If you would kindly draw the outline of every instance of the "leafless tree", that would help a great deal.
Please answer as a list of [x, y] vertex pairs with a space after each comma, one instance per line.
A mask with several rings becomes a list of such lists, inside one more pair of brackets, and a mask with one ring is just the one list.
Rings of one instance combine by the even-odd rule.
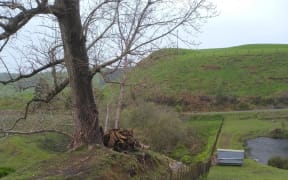
[[120, 88], [119, 92], [117, 105], [116, 110], [115, 120], [114, 127], [116, 129], [118, 129], [120, 124], [120, 117], [123, 106], [124, 96], [125, 90], [125, 86], [128, 86], [127, 82], [126, 84], [127, 78], [127, 74], [129, 70], [131, 67], [131, 60], [130, 62], [127, 56], [123, 58], [124, 60], [122, 70], [122, 75], [119, 82], [119, 88]]
[[[21, 72], [18, 77], [11, 77], [6, 81], [1, 81], [2, 85], [15, 82], [21, 79], [28, 78], [44, 70], [60, 65], [64, 65], [69, 76], [61, 82], [55, 81], [55, 86], [45, 99], [34, 99], [31, 101], [41, 101], [48, 102], [60, 92], [70, 83], [73, 107], [72, 111], [74, 115], [75, 128], [71, 148], [76, 148], [85, 144], [91, 145], [98, 144], [102, 144], [98, 114], [98, 109], [93, 94], [91, 81], [94, 75], [99, 72], [105, 67], [122, 64], [123, 58], [128, 56], [134, 59], [166, 44], [165, 39], [174, 36], [173, 32], [179, 29], [181, 33], [188, 35], [183, 39], [188, 40], [190, 35], [199, 30], [200, 25], [209, 18], [215, 16], [215, 7], [207, 0], [90, 0], [6, 0], [0, 2], [0, 40], [1, 42], [0, 51], [2, 51], [12, 38], [12, 43], [17, 43], [17, 38], [21, 36], [22, 30], [28, 23], [34, 19], [41, 19], [46, 18], [42, 26], [47, 26], [52, 25], [46, 21], [58, 22], [55, 28], [59, 33], [61, 44], [47, 50], [48, 61], [41, 61], [41, 55], [31, 59], [28, 55], [26, 59], [30, 65], [30, 71], [25, 73]], [[15, 125], [24, 118], [17, 120], [13, 126], [7, 129], [0, 129], [1, 131], [6, 133], [13, 132]], [[5, 66], [7, 61], [2, 57], [1, 61], [9, 73], [9, 67]], [[62, 49], [57, 51], [54, 49]]]

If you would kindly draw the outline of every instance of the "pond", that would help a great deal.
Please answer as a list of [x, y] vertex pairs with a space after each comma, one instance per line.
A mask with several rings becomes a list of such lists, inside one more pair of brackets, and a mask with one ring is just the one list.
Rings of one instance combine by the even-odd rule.
[[253, 159], [257, 159], [258, 162], [263, 164], [267, 164], [268, 160], [272, 157], [276, 156], [285, 157], [287, 158], [288, 156], [288, 139], [277, 139], [264, 137], [260, 137], [258, 138], [252, 139], [247, 141], [247, 148], [249, 149], [248, 156], [249, 157]]

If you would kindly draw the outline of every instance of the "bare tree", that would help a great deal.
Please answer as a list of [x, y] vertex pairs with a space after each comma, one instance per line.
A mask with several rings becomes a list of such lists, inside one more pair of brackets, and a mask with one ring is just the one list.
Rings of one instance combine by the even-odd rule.
[[131, 69], [131, 63], [129, 61], [127, 55], [124, 59], [122, 70], [122, 77], [120, 78], [119, 85], [120, 90], [119, 91], [117, 106], [116, 111], [114, 127], [116, 129], [118, 129], [120, 124], [120, 117], [123, 105], [124, 96], [126, 83], [127, 79], [127, 74], [130, 67]]
[[[208, 18], [215, 16], [215, 6], [206, 0], [103, 0], [6, 0], [0, 2], [0, 39], [2, 43], [0, 49], [1, 52], [11, 39], [16, 42], [17, 38], [22, 34], [21, 30], [34, 18], [52, 20], [58, 23], [57, 28], [61, 38], [61, 45], [54, 47], [63, 49], [57, 52], [52, 48], [46, 52], [48, 57], [44, 64], [39, 55], [33, 60], [27, 56], [27, 60], [30, 64], [30, 71], [27, 73], [20, 72], [18, 77], [11, 77], [6, 81], [1, 81], [2, 84], [12, 83], [24, 78], [28, 78], [44, 70], [60, 65], [64, 65], [69, 76], [61, 82], [55, 81], [55, 86], [45, 99], [34, 99], [31, 101], [39, 101], [48, 102], [60, 92], [70, 83], [72, 102], [73, 104], [72, 109], [74, 116], [75, 128], [71, 145], [72, 148], [76, 148], [85, 144], [91, 145], [96, 144], [102, 144], [98, 114], [98, 109], [93, 94], [91, 80], [96, 73], [100, 72], [102, 68], [109, 66], [116, 66], [122, 64], [123, 58], [127, 56], [136, 60], [140, 55], [145, 55], [154, 48], [158, 48], [166, 44], [165, 39], [169, 37], [173, 37], [173, 32], [179, 29], [181, 33], [187, 35], [186, 41], [189, 35], [199, 30], [200, 25]], [[13, 126], [7, 129], [0, 129], [1, 131], [6, 133], [13, 132], [16, 123], [24, 118], [17, 120]], [[6, 67], [5, 58], [0, 58], [8, 73], [9, 71], [8, 65]], [[50, 24], [46, 22], [42, 26], [47, 26]], [[52, 73], [55, 75], [55, 68]]]

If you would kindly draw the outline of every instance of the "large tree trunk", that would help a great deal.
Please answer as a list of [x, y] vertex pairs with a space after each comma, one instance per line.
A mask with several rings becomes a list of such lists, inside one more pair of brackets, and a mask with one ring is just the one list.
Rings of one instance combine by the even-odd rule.
[[79, 0], [56, 0], [55, 4], [64, 12], [57, 16], [59, 23], [62, 39], [64, 47], [64, 53], [65, 63], [69, 76], [70, 83], [71, 89], [71, 94], [73, 106], [73, 112], [75, 124], [75, 131], [73, 135], [74, 138], [71, 144], [71, 148], [76, 148], [81, 146], [85, 144], [91, 145], [96, 144], [102, 144], [102, 140], [99, 125], [98, 112], [96, 104], [94, 99], [92, 87], [92, 78], [91, 74], [89, 70], [88, 59], [87, 51], [85, 45], [85, 37], [83, 37], [79, 6]]

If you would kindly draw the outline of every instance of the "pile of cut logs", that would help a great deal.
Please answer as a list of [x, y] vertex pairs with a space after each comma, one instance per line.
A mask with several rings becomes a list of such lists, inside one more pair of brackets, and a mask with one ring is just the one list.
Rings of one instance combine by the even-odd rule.
[[122, 129], [112, 129], [103, 134], [103, 144], [107, 147], [112, 148], [116, 151], [122, 152], [129, 151], [134, 151], [141, 147], [140, 143], [133, 137], [133, 132], [132, 130]]

